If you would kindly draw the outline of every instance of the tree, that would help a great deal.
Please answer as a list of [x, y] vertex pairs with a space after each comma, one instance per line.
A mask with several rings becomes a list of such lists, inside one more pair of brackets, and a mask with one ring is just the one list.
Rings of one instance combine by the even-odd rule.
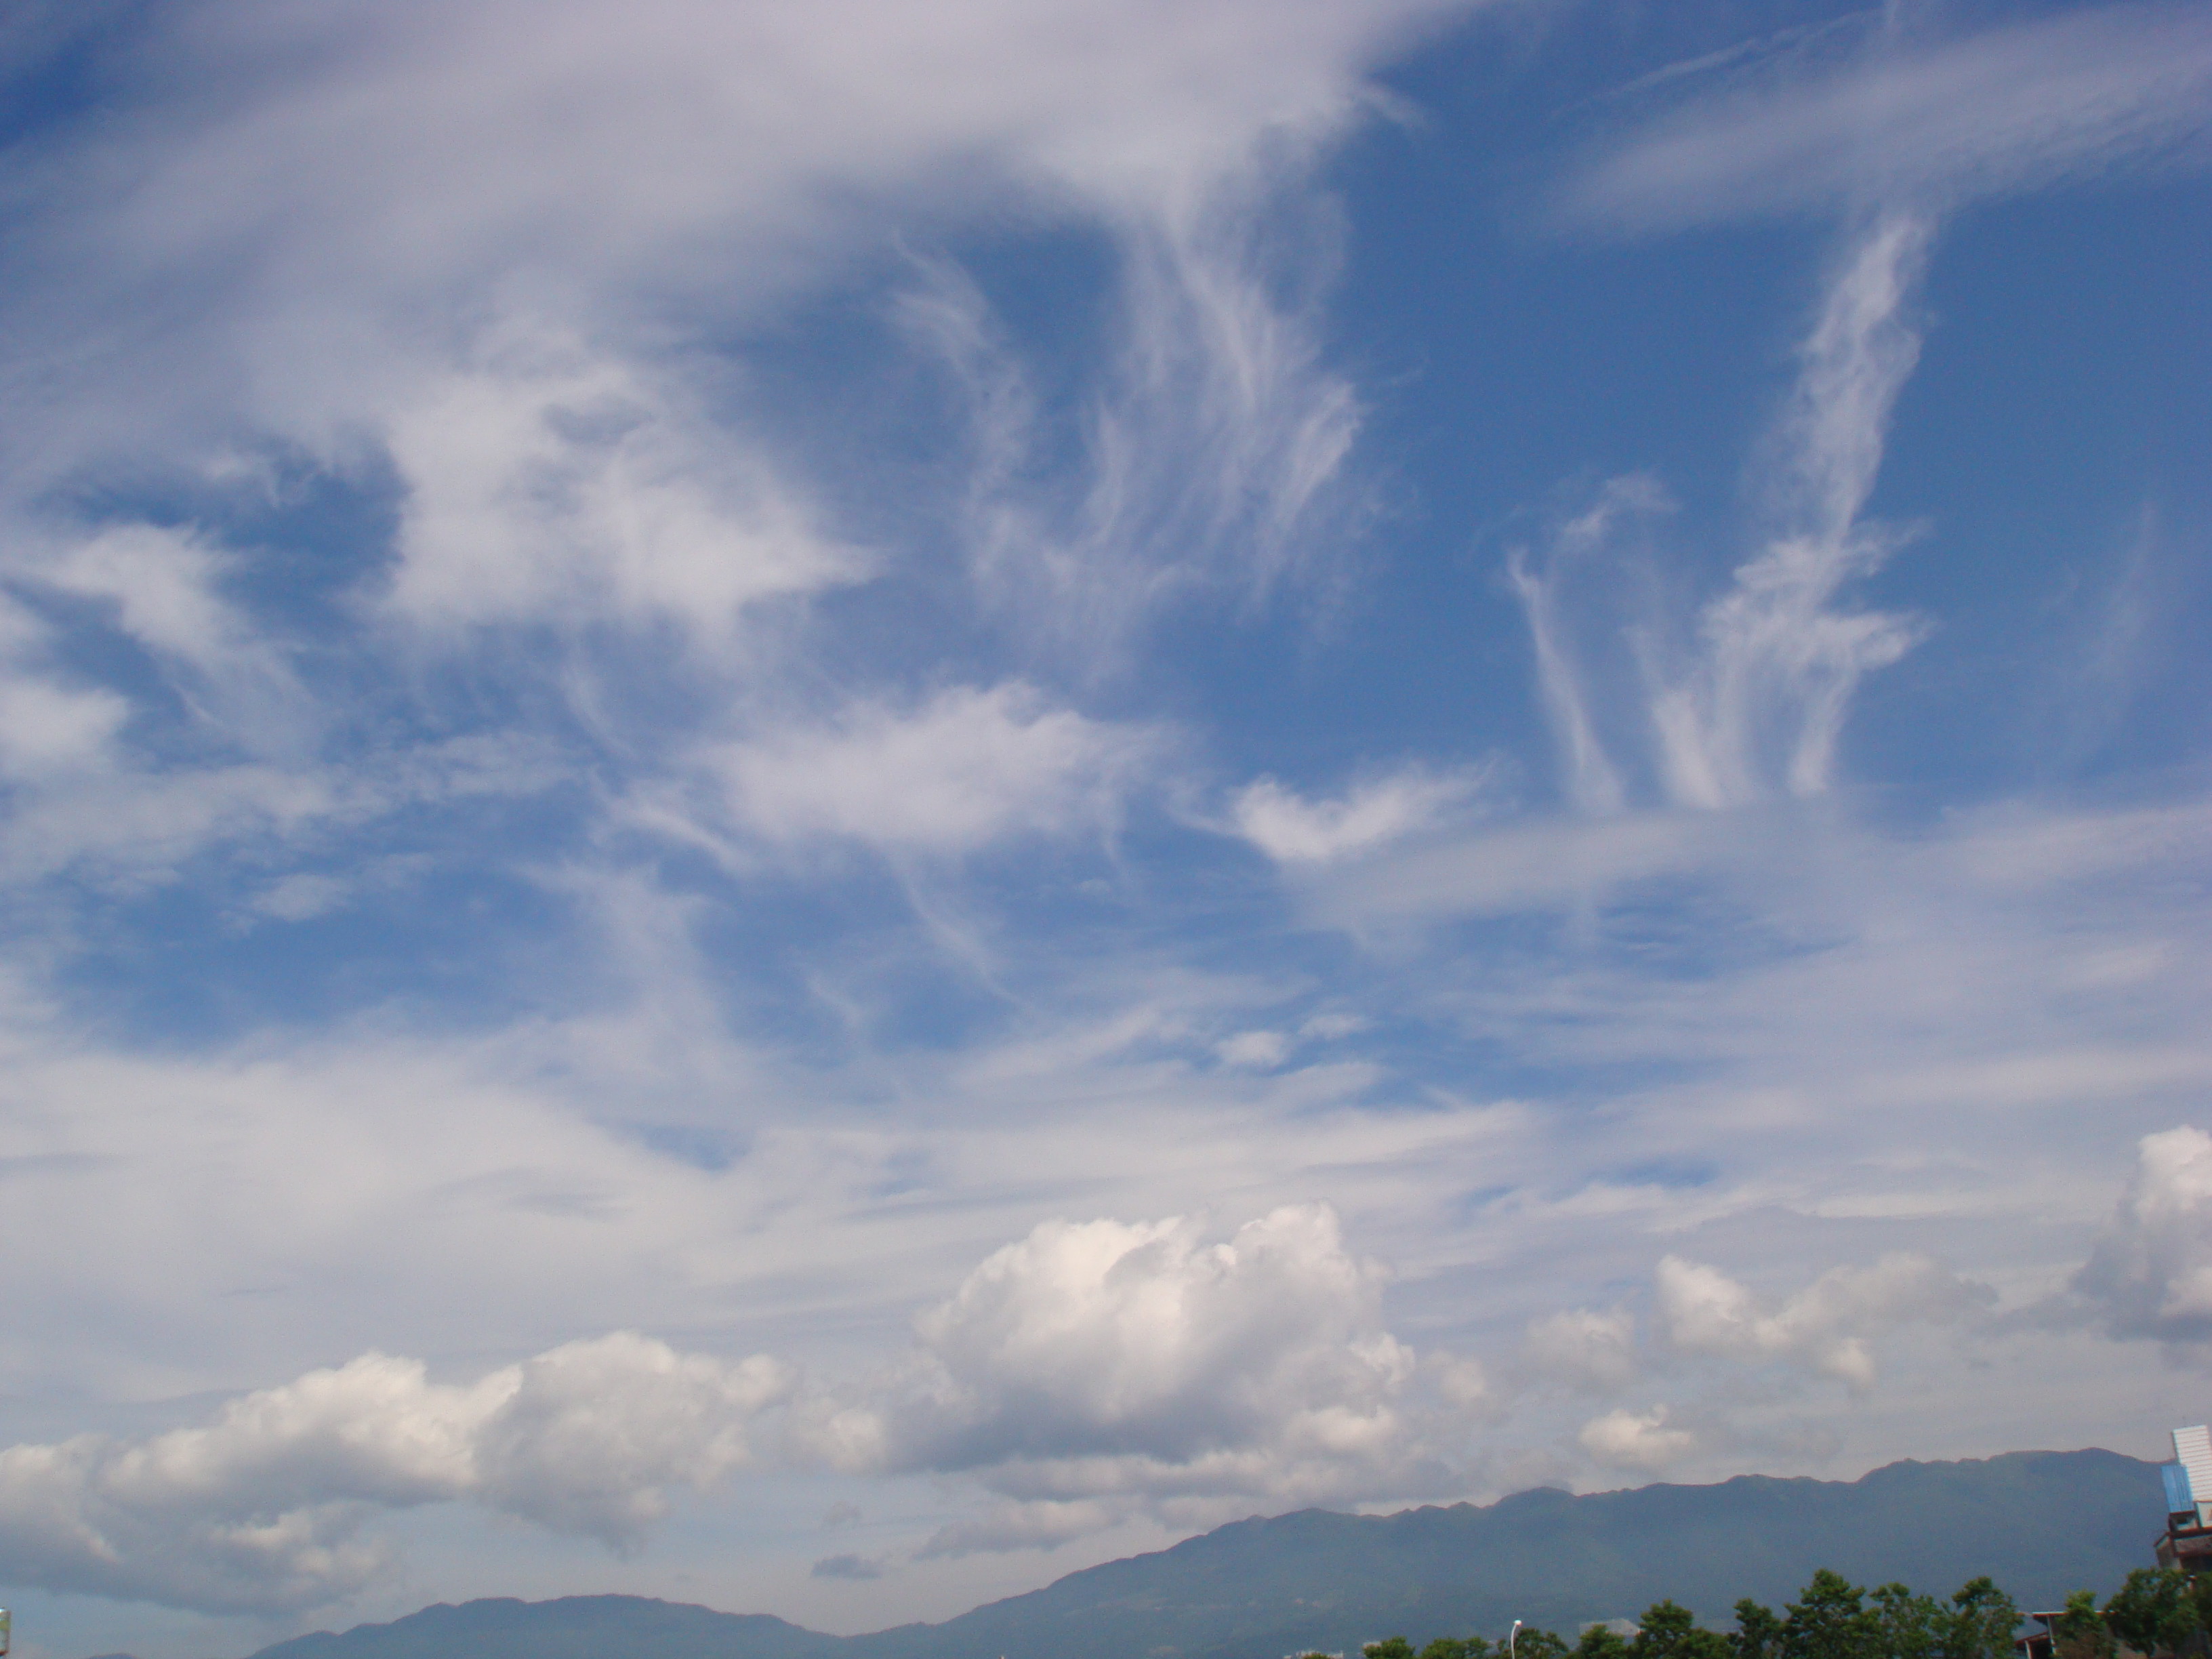
[[1726, 1638], [1735, 1659], [1778, 1659], [1781, 1648], [1782, 1620], [1770, 1609], [1747, 1598], [1738, 1601], [1734, 1608], [1738, 1629]]
[[2212, 1574], [2203, 1574], [2188, 1578], [2189, 1595], [2195, 1610], [2197, 1624], [2200, 1629], [2212, 1632]]
[[1863, 1606], [1864, 1591], [1827, 1569], [1817, 1571], [1796, 1602], [1788, 1605], [1778, 1641], [1781, 1659], [1880, 1659], [1881, 1626], [1878, 1614]]
[[1940, 1659], [2011, 1659], [2014, 1632], [2022, 1620], [2015, 1603], [1986, 1576], [1972, 1579], [1952, 1596], [1953, 1607], [1940, 1619], [1937, 1650]]
[[1697, 1626], [1693, 1613], [1668, 1599], [1651, 1606], [1643, 1614], [1637, 1636], [1629, 1643], [1630, 1659], [1730, 1659], [1730, 1643], [1718, 1633]]
[[2054, 1659], [2113, 1659], [2116, 1647], [2113, 1633], [2098, 1611], [2093, 1592], [2083, 1590], [2070, 1594], [2052, 1628]]
[[[2106, 1603], [2100, 1630], [2124, 1641], [2138, 1652], [2176, 1652], [2202, 1627], [2191, 1585], [2171, 1566], [2138, 1566]], [[2079, 1619], [2068, 1625], [2077, 1602], [2087, 1597], [2091, 1609], [2098, 1603], [2087, 1589], [2066, 1596], [2066, 1612], [2056, 1631], [2060, 1659], [2075, 1659], [2064, 1645], [2069, 1638], [2090, 1642], [2089, 1625]], [[2090, 1659], [2093, 1650], [2084, 1647], [2084, 1659]]]
[[1873, 1606], [1868, 1610], [1873, 1622], [1875, 1652], [1887, 1659], [1937, 1659], [1945, 1611], [1933, 1597], [1916, 1594], [1902, 1583], [1893, 1583], [1872, 1591]]
[[[1625, 1639], [1607, 1625], [1588, 1626], [1572, 1647], [1550, 1630], [1522, 1626], [1510, 1643], [1510, 1659], [2013, 1659], [2013, 1634], [2021, 1620], [2015, 1603], [1987, 1577], [1972, 1579], [1944, 1602], [1897, 1582], [1863, 1590], [1832, 1571], [1820, 1570], [1781, 1615], [1748, 1598], [1735, 1604], [1736, 1630], [1725, 1634], [1699, 1626], [1692, 1612], [1668, 1599], [1647, 1607], [1632, 1638]], [[2212, 1606], [2212, 1585], [2201, 1589], [2176, 1572], [2136, 1572], [2101, 1613], [2087, 1591], [2071, 1597], [2057, 1625], [2057, 1659], [2117, 1659], [2116, 1633], [2147, 1654], [2178, 1655], [2203, 1626], [2199, 1606]], [[1362, 1659], [1509, 1659], [1509, 1644], [1477, 1638], [1434, 1638], [1417, 1655], [1406, 1638], [1395, 1637], [1364, 1646]]]

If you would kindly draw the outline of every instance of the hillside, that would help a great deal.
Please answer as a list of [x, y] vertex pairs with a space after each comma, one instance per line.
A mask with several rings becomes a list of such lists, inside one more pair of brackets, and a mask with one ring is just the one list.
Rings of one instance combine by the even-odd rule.
[[2164, 1506], [2155, 1466], [2107, 1452], [2019, 1453], [1983, 1461], [1888, 1465], [1850, 1483], [1748, 1476], [1708, 1486], [1659, 1486], [1582, 1497], [1538, 1489], [1485, 1506], [1427, 1507], [1372, 1518], [1315, 1510], [1233, 1523], [1158, 1553], [1110, 1562], [945, 1621], [843, 1638], [812, 1632], [778, 1620], [617, 1596], [441, 1605], [392, 1623], [297, 1638], [264, 1650], [254, 1659], [1273, 1659], [1307, 1646], [1341, 1651], [1382, 1635], [1501, 1631], [1514, 1617], [1567, 1631], [1585, 1621], [1630, 1615], [1668, 1595], [1719, 1625], [1741, 1595], [1779, 1604], [1822, 1565], [1869, 1584], [1898, 1579], [1939, 1595], [1986, 1572], [2027, 1607], [2052, 1605], [2072, 1588], [2109, 1592], [2132, 1567], [2146, 1565]]

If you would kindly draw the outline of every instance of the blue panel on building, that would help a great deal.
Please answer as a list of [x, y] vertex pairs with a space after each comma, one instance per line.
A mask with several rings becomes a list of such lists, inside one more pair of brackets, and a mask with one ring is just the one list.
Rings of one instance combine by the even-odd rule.
[[2187, 1468], [2179, 1462], [2170, 1462], [2160, 1466], [2169, 1514], [2193, 1510], [2195, 1500]]

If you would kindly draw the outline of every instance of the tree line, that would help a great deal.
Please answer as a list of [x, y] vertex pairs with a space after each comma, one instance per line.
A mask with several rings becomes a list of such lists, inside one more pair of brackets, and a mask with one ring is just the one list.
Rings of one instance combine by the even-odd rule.
[[[1989, 1577], [1976, 1577], [1944, 1601], [1893, 1583], [1869, 1590], [1824, 1569], [1779, 1613], [1748, 1598], [1735, 1604], [1735, 1629], [1723, 1632], [1700, 1626], [1691, 1611], [1667, 1599], [1646, 1609], [1633, 1635], [1625, 1636], [1604, 1625], [1591, 1625], [1573, 1644], [1550, 1630], [1523, 1626], [1510, 1640], [1439, 1636], [1418, 1650], [1402, 1635], [1364, 1645], [1364, 1659], [1505, 1659], [1510, 1648], [1513, 1659], [2011, 1659], [2021, 1610]], [[2212, 1574], [2199, 1580], [2162, 1568], [2137, 1570], [2100, 1608], [2089, 1590], [2069, 1595], [2053, 1627], [2054, 1659], [2118, 1659], [2122, 1652], [2212, 1659]], [[1299, 1659], [1332, 1659], [1310, 1652]]]

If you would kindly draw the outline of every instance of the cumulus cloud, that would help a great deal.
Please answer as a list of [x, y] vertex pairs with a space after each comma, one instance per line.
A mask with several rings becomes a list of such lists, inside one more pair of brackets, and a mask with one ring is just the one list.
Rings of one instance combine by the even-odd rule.
[[1842, 1266], [1831, 1270], [1769, 1312], [1748, 1287], [1716, 1269], [1673, 1255], [1662, 1259], [1655, 1274], [1660, 1328], [1668, 1343], [1679, 1352], [1746, 1361], [1778, 1361], [1842, 1381], [1856, 1392], [1870, 1389], [1877, 1374], [1869, 1340], [1887, 1330], [1908, 1322], [1964, 1323], [1984, 1315], [1996, 1299], [1990, 1287], [1960, 1278], [1925, 1255], [1893, 1252], [1869, 1267]]
[[916, 1323], [917, 1349], [908, 1368], [869, 1395], [823, 1409], [808, 1431], [813, 1443], [848, 1467], [967, 1470], [1011, 1502], [946, 1533], [933, 1547], [944, 1554], [1046, 1543], [1103, 1525], [1133, 1505], [1231, 1498], [1313, 1502], [1330, 1496], [1420, 1490], [1441, 1479], [1426, 1401], [1453, 1411], [1480, 1393], [1479, 1375], [1455, 1372], [1429, 1391], [1416, 1387], [1416, 1356], [1381, 1326], [1378, 1272], [1346, 1252], [1334, 1212], [1322, 1205], [1282, 1208], [1211, 1244], [1193, 1221], [1048, 1223], [992, 1256]]
[[1239, 792], [1231, 806], [1236, 831], [1273, 860], [1285, 865], [1318, 864], [1374, 849], [1437, 823], [1450, 808], [1467, 799], [1479, 787], [1479, 778], [1468, 773], [1436, 772], [1417, 768], [1361, 781], [1340, 799], [1310, 800], [1271, 777], [1262, 777]]
[[1097, 721], [1050, 704], [1035, 687], [1011, 681], [991, 688], [951, 687], [912, 709], [872, 702], [853, 706], [825, 728], [799, 727], [706, 753], [701, 763], [726, 782], [729, 812], [744, 829], [769, 842], [792, 843], [822, 836], [850, 838], [891, 849], [949, 855], [972, 852], [1006, 836], [1102, 829], [1111, 823], [1123, 793], [1162, 748], [1162, 734], [1145, 728]]
[[1657, 1475], [1695, 1451], [1698, 1437], [1688, 1429], [1670, 1425], [1669, 1407], [1661, 1404], [1640, 1413], [1620, 1407], [1585, 1424], [1577, 1435], [1578, 1443], [1592, 1458], [1604, 1467]]
[[2138, 1144], [2138, 1164], [2125, 1194], [2089, 1259], [2075, 1279], [2073, 1289], [2094, 1309], [2113, 1337], [2182, 1343], [2212, 1341], [2212, 1136], [2194, 1127], [2185, 1126], [2143, 1137]]
[[1662, 119], [1592, 167], [1568, 191], [1565, 216], [1579, 222], [1638, 229], [1747, 215], [1853, 209], [1881, 198], [1934, 209], [2148, 162], [2204, 163], [2212, 116], [2212, 29], [2199, 9], [2171, 3], [2094, 7], [1947, 41], [1901, 43], [1886, 28], [1854, 59], [1745, 94], [1705, 98]]
[[373, 1354], [233, 1401], [212, 1424], [131, 1442], [99, 1435], [0, 1449], [0, 1534], [20, 1583], [209, 1610], [247, 1611], [319, 1606], [364, 1585], [388, 1563], [385, 1547], [359, 1534], [378, 1510], [462, 1499], [627, 1548], [666, 1510], [665, 1487], [709, 1485], [750, 1459], [747, 1425], [790, 1390], [790, 1374], [765, 1358], [731, 1363], [678, 1353], [659, 1341], [621, 1333], [562, 1346], [463, 1387], [430, 1382], [421, 1362]]

